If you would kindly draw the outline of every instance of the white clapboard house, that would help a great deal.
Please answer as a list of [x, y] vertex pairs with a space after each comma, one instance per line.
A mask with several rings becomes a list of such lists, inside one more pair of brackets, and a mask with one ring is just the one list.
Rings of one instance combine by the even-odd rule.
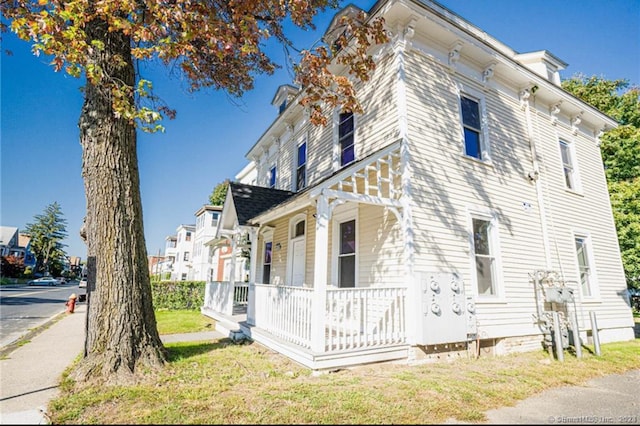
[[[559, 71], [568, 65], [546, 50], [520, 54], [438, 3], [426, 0], [380, 0], [367, 12], [370, 19], [383, 15], [391, 40], [373, 50], [377, 67], [370, 81], [356, 85], [365, 113], [355, 114], [334, 110], [328, 127], [314, 126], [298, 100], [302, 93], [293, 85], [281, 85], [271, 102], [280, 112], [245, 157], [255, 168], [255, 184], [231, 182], [223, 209], [218, 236], [229, 239], [236, 259], [249, 258], [249, 282], [208, 282], [202, 312], [235, 337], [243, 335], [317, 371], [379, 361], [419, 362], [443, 357], [492, 355], [549, 348], [548, 341], [566, 342], [578, 336], [583, 345], [633, 339], [633, 324], [599, 145], [601, 133], [616, 126], [616, 121], [561, 89]], [[324, 36], [328, 44], [337, 36], [339, 16], [358, 11], [350, 5], [337, 14]]]

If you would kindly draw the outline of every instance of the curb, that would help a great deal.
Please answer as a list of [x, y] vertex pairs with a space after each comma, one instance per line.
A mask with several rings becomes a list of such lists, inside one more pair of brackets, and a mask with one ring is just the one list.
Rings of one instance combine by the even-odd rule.
[[22, 346], [27, 343], [34, 337], [38, 335], [47, 329], [52, 325], [62, 319], [66, 315], [64, 310], [59, 313], [54, 315], [33, 328], [13, 341], [0, 348], [0, 359], [5, 357], [18, 348]]

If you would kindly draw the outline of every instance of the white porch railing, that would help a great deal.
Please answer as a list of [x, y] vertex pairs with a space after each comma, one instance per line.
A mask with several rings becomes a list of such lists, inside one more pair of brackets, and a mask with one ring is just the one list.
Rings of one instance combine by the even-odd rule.
[[255, 299], [254, 325], [263, 329], [274, 335], [287, 341], [308, 348], [311, 344], [311, 321], [313, 289], [309, 288], [270, 285], [266, 284], [256, 284], [254, 293]]
[[327, 289], [326, 341], [325, 346], [327, 351], [344, 350], [382, 346], [404, 343], [406, 338], [405, 309], [405, 298], [406, 288], [371, 288]]
[[231, 282], [223, 281], [225, 282], [208, 282], [205, 290], [204, 307], [213, 311], [230, 315], [234, 314], [234, 307], [246, 307], [248, 302], [249, 288], [248, 283], [235, 283], [233, 290], [233, 297], [231, 297]]
[[[406, 288], [392, 287], [376, 288], [327, 289], [326, 295], [325, 330], [324, 342], [325, 352], [344, 351], [388, 346], [406, 343]], [[278, 286], [266, 284], [255, 284], [253, 296], [255, 301], [254, 325], [284, 340], [308, 349], [311, 348], [313, 288]], [[245, 283], [235, 283], [232, 299], [230, 282], [209, 282], [206, 287], [204, 307], [219, 313], [232, 314], [234, 306], [246, 306], [249, 298], [249, 285]]]
[[[325, 351], [330, 352], [379, 347], [405, 343], [406, 339], [405, 306], [406, 288], [384, 288], [328, 289], [326, 294], [327, 300], [327, 309], [325, 315]], [[311, 333], [312, 303], [314, 292], [312, 288], [293, 287], [255, 284], [255, 325], [278, 337], [306, 348], [311, 348]]]

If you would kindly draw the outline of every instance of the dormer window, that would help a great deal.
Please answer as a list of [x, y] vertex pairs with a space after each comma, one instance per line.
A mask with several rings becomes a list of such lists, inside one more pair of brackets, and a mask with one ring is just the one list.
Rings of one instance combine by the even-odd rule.
[[286, 108], [287, 106], [287, 101], [286, 99], [280, 104], [279, 109], [279, 114], [282, 114]]

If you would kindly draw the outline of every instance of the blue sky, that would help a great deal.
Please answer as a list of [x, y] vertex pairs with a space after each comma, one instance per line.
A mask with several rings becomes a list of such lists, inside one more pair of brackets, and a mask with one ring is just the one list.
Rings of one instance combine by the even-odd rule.
[[[179, 224], [195, 223], [194, 214], [206, 202], [214, 187], [228, 177], [232, 179], [247, 163], [245, 155], [277, 115], [277, 109], [270, 104], [278, 85], [291, 82], [291, 76], [283, 69], [274, 75], [257, 77], [255, 88], [241, 99], [230, 98], [222, 92], [205, 91], [194, 94], [187, 93], [184, 82], [157, 69], [147, 71], [145, 76], [153, 81], [157, 93], [178, 112], [177, 119], [164, 122], [166, 133], [152, 135], [139, 132], [138, 149], [145, 233], [149, 255], [163, 252], [165, 237], [174, 233]], [[84, 216], [86, 203], [81, 172], [81, 151], [77, 126], [82, 100], [79, 90], [82, 81], [53, 71], [45, 58], [33, 56], [27, 43], [18, 40], [11, 34], [3, 34], [1, 64], [0, 225], [23, 228], [51, 203], [58, 202], [67, 221], [67, 255], [86, 258], [86, 248], [78, 233]], [[608, 79], [626, 79], [636, 85], [640, 84], [640, 0], [440, 0], [441, 4], [518, 52], [547, 50], [570, 65], [560, 75], [566, 79], [576, 73], [602, 76]], [[315, 33], [296, 33], [297, 46], [304, 48], [320, 38], [334, 13], [327, 13], [315, 20], [318, 28]], [[374, 0], [352, 0], [353, 4], [367, 10], [374, 4]], [[282, 49], [272, 48], [275, 59], [283, 64]], [[11, 57], [3, 52], [7, 49], [14, 53]]]

